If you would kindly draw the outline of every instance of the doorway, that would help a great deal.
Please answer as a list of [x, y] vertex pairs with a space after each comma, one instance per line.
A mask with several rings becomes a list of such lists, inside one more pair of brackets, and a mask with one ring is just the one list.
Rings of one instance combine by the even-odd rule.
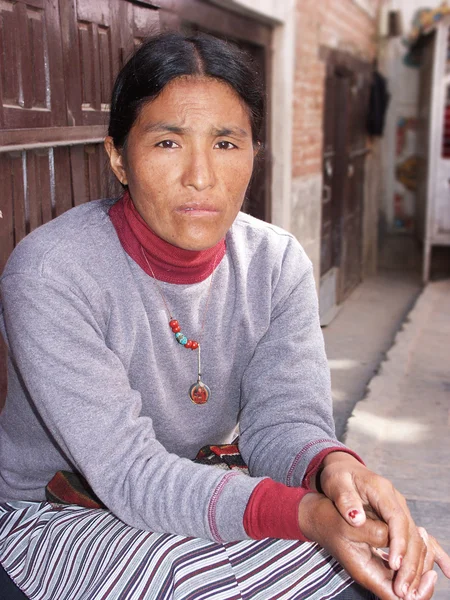
[[366, 141], [366, 127], [370, 78], [370, 66], [338, 52], [329, 52], [327, 63], [323, 127], [324, 140], [323, 149], [323, 168], [321, 243], [320, 306], [322, 324], [326, 325], [333, 317], [338, 307], [360, 282], [362, 277], [362, 221], [364, 197], [365, 158], [368, 152]]

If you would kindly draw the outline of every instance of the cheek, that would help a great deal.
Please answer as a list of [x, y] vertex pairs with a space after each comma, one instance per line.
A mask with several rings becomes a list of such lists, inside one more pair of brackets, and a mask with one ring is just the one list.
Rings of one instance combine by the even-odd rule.
[[148, 149], [142, 148], [134, 153], [129, 163], [129, 171], [132, 178], [137, 185], [149, 186], [159, 188], [164, 185], [164, 182], [173, 179], [176, 171], [176, 163], [169, 157], [162, 154], [159, 155], [148, 151]]
[[229, 165], [227, 171], [227, 187], [230, 192], [232, 191], [238, 197], [242, 197], [245, 193], [251, 177], [253, 164], [244, 165], [233, 162], [233, 164]]

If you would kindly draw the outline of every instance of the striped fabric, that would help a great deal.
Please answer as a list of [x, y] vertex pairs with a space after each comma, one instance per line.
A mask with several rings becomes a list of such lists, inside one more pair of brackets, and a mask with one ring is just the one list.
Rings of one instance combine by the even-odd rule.
[[16, 502], [0, 504], [0, 561], [13, 580], [31, 600], [287, 600], [296, 599], [327, 600], [336, 596], [352, 582], [337, 562], [316, 544], [281, 540], [241, 541], [221, 545], [201, 539], [145, 532], [129, 527], [105, 510], [43, 503]]

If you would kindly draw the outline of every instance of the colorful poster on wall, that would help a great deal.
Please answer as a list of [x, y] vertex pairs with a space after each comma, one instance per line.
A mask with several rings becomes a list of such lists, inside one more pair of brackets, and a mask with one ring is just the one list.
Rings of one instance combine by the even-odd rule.
[[401, 230], [407, 232], [412, 232], [414, 227], [415, 201], [418, 182], [418, 176], [419, 158], [416, 153], [417, 133], [417, 120], [413, 118], [406, 118], [400, 117], [397, 123], [396, 169], [395, 174], [394, 203], [394, 229]]

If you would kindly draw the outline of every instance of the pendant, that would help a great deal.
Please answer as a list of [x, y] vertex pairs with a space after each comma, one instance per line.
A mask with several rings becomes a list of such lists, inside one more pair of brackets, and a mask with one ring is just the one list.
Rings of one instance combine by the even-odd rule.
[[189, 396], [191, 400], [194, 404], [201, 405], [206, 404], [211, 394], [210, 388], [201, 380], [201, 356], [200, 343], [198, 346], [198, 378], [196, 383], [192, 384], [189, 390]]
[[208, 386], [201, 381], [199, 381], [191, 386], [189, 390], [189, 397], [193, 403], [199, 405], [206, 404], [210, 396], [211, 392]]

